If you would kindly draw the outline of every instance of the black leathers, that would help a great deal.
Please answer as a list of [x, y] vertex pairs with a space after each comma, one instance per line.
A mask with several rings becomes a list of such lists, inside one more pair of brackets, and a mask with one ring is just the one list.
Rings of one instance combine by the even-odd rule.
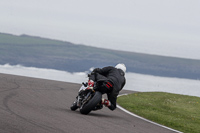
[[[94, 69], [92, 73], [89, 78], [89, 79], [94, 81], [98, 83], [98, 82], [102, 83], [99, 88], [100, 89], [102, 89], [103, 94], [104, 93], [107, 93], [108, 99], [111, 103], [111, 106], [107, 108], [111, 109], [109, 110], [114, 110], [116, 107], [117, 96], [124, 86], [126, 81], [124, 75], [125, 75], [123, 71], [120, 69], [116, 69], [115, 67], [109, 66], [101, 69], [99, 68]], [[107, 88], [105, 84], [108, 82], [109, 82], [114, 86], [111, 88]]]

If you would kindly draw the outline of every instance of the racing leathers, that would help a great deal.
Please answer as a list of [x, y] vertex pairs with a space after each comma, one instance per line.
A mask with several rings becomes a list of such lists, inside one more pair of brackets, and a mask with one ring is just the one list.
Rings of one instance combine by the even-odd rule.
[[111, 110], [112, 110], [116, 109], [116, 105], [117, 97], [120, 91], [121, 91], [125, 84], [126, 83], [125, 74], [121, 69], [118, 69], [114, 67], [110, 66], [102, 68], [97, 68], [93, 70], [93, 71], [89, 77], [89, 80], [93, 80], [94, 81], [98, 83], [96, 84], [100, 83], [100, 86], [97, 87], [100, 92], [105, 93], [107, 94], [108, 100], [112, 103], [107, 107]]

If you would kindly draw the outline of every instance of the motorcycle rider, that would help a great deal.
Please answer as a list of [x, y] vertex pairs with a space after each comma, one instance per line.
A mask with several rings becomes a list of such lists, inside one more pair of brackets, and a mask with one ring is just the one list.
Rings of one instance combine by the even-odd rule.
[[[116, 109], [116, 105], [117, 97], [119, 93], [122, 89], [124, 86], [126, 82], [125, 75], [126, 70], [126, 66], [123, 64], [120, 63], [115, 66], [116, 67], [110, 66], [109, 66], [102, 68], [95, 68], [92, 72], [90, 76], [89, 75], [88, 88], [86, 89], [95, 89], [99, 91], [103, 94], [107, 94], [108, 99], [106, 99], [102, 98], [101, 105], [105, 105], [107, 107], [111, 110], [112, 110]], [[99, 83], [96, 86], [98, 87], [94, 87], [94, 82], [95, 82]]]

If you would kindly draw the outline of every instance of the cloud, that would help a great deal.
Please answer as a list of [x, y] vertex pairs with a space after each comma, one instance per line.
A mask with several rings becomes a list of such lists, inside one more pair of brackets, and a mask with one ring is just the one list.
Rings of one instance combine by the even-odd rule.
[[106, 48], [136, 52], [146, 53], [170, 56], [200, 59], [199, 49], [200, 37], [199, 39], [200, 31], [200, 19], [199, 14], [200, 10], [199, 5], [200, 4], [199, 0], [187, 1], [189, 0], [171, 0], [167, 1], [153, 0], [124, 0], [126, 1], [106, 0], [97, 1], [91, 0], [78, 0], [74, 1], [64, 0], [59, 0], [59, 2], [55, 0], [42, 0], [38, 1], [30, 0], [18, 0], [18, 2], [10, 2], [10, 0], [1, 0], [0, 5], [1, 19], [0, 23], [1, 27], [1, 32], [4, 32], [18, 34], [26, 34], [68, 41], [75, 43], [89, 45]]

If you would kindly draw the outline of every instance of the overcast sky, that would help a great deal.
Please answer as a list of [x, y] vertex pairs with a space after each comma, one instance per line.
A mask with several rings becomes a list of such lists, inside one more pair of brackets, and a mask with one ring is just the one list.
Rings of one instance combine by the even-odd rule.
[[200, 59], [200, 0], [166, 0], [164, 1], [158, 0], [83, 0], [6, 0], [0, 0], [0, 32], [14, 34], [16, 35], [25, 34], [50, 38], [67, 41], [74, 43], [107, 48], [137, 52], [189, 58]]

